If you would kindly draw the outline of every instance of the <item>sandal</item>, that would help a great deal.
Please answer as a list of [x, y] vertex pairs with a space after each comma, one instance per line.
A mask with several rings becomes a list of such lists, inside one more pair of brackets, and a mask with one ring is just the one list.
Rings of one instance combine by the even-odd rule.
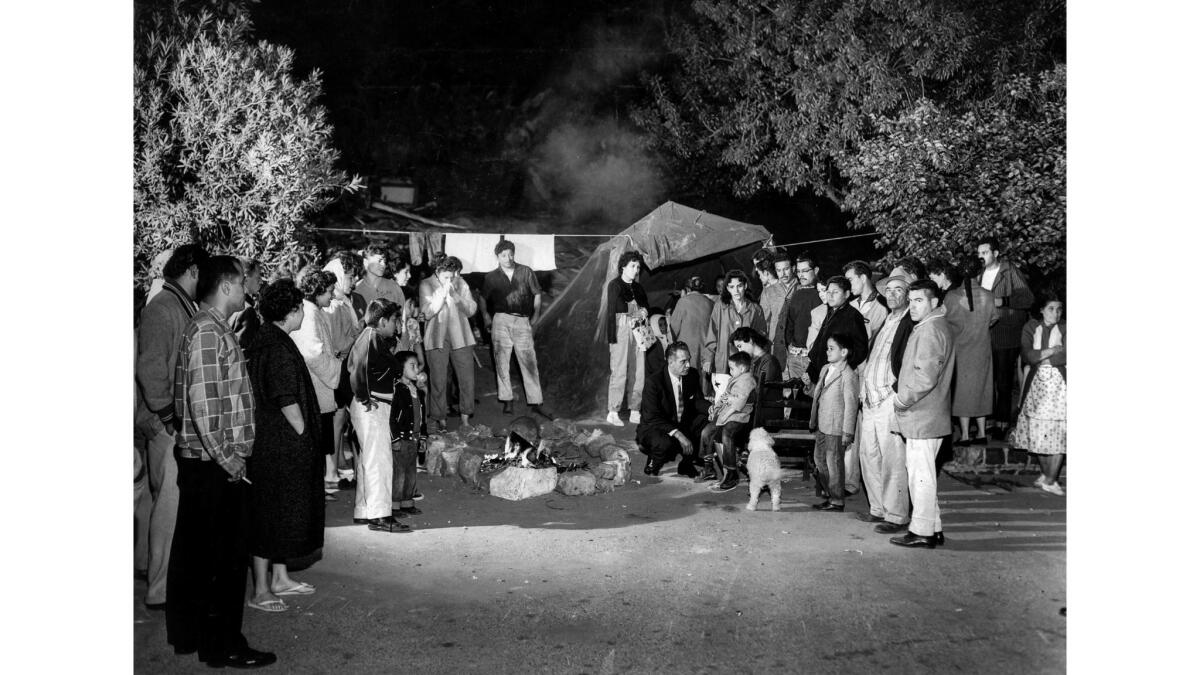
[[287, 611], [288, 607], [283, 601], [277, 598], [271, 598], [261, 601], [257, 601], [253, 599], [247, 602], [247, 607], [270, 613], [278, 613]]
[[272, 593], [277, 596], [302, 595], [309, 595], [315, 593], [315, 587], [305, 582], [297, 582], [295, 585], [286, 589], [278, 590], [272, 590]]

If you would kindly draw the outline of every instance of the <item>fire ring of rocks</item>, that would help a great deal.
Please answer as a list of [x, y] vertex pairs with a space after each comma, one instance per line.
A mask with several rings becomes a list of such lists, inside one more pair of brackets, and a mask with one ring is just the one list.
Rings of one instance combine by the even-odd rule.
[[572, 421], [557, 419], [543, 430], [532, 418], [521, 417], [513, 420], [503, 435], [497, 435], [486, 425], [467, 425], [453, 432], [430, 436], [426, 452], [426, 468], [431, 476], [458, 476], [469, 485], [495, 496], [510, 500], [528, 499], [556, 491], [566, 495], [587, 495], [610, 491], [625, 484], [630, 474], [630, 454], [637, 449], [631, 441], [617, 442], [612, 435], [598, 430], [582, 431]]

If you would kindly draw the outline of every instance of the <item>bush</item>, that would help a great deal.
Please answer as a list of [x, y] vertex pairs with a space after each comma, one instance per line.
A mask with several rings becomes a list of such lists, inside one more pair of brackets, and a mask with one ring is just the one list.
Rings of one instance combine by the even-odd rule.
[[288, 48], [250, 39], [251, 25], [240, 3], [208, 3], [210, 7], [191, 16], [180, 1], [168, 5], [141, 3], [135, 36], [134, 165], [134, 272], [136, 281], [146, 284], [150, 260], [161, 250], [194, 240], [215, 252], [258, 258], [270, 268], [285, 257], [310, 245], [312, 228], [307, 220], [343, 193], [361, 188], [361, 180], [334, 168], [339, 155], [330, 145], [332, 129], [317, 101], [322, 89], [317, 70], [300, 82], [292, 78], [293, 52]]

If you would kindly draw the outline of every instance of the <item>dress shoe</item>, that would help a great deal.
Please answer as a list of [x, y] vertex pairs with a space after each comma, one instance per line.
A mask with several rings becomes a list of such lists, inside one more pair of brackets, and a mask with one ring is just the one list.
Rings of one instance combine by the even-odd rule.
[[541, 405], [530, 405], [529, 408], [530, 412], [539, 415], [544, 418], [550, 421], [554, 421], [556, 418], [552, 414], [541, 407]]
[[338, 484], [338, 490], [352, 490], [356, 489], [356, 480], [339, 479]]
[[694, 478], [694, 482], [701, 483], [714, 480], [718, 477], [714, 467], [710, 466], [706, 463], [698, 475]]
[[945, 545], [945, 539], [944, 535], [942, 531], [936, 531], [933, 537], [936, 545]]
[[873, 528], [875, 532], [883, 534], [894, 534], [906, 531], [908, 526], [905, 524], [898, 524], [884, 521]]
[[511, 415], [513, 412], [513, 408], [512, 401], [510, 400], [508, 401], [503, 401], [503, 411], [502, 411], [504, 415]]
[[861, 521], [871, 523], [878, 523], [885, 522], [884, 518], [867, 513], [858, 513], [856, 517]]
[[900, 537], [893, 537], [889, 539], [890, 543], [907, 548], [924, 547], [932, 549], [936, 547], [936, 542], [934, 537], [917, 535], [910, 532]]
[[658, 476], [662, 467], [662, 463], [648, 457], [644, 470], [644, 474], [651, 476]]
[[834, 504], [828, 500], [820, 504], [811, 505], [811, 508], [819, 511], [832, 512], [844, 512], [844, 505], [840, 504]]
[[276, 662], [277, 658], [274, 653], [255, 650], [249, 647], [245, 648], [233, 654], [205, 659], [207, 665], [214, 668], [227, 667], [249, 669], [267, 666]]
[[692, 462], [681, 462], [677, 468], [677, 475], [692, 478], [699, 476], [699, 472]]
[[963, 438], [953, 443], [953, 447], [960, 448], [970, 447], [973, 443], [973, 440], [968, 438]]
[[173, 650], [176, 655], [187, 655], [195, 653], [199, 650], [195, 644], [191, 645], [174, 645]]
[[397, 509], [393, 509], [394, 513], [402, 514], [405, 516], [412, 516], [419, 515], [423, 512], [420, 509], [414, 506], [409, 507], [402, 507]]
[[368, 524], [368, 519], [364, 518], [353, 518], [353, 523], [357, 525], [364, 525]]
[[393, 533], [406, 533], [412, 531], [409, 525], [401, 523], [391, 516], [385, 516], [387, 517], [369, 519], [367, 523], [368, 529], [374, 531], [381, 531]]

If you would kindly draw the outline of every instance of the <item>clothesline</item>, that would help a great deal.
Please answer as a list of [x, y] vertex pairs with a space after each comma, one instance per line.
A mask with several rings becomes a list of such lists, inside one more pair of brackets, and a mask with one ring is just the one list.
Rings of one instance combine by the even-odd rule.
[[785, 244], [770, 244], [773, 238], [769, 239], [764, 242], [764, 247], [769, 246], [773, 246], [777, 248], [784, 248], [801, 245], [820, 243], [858, 237], [873, 236], [878, 232], [870, 232], [859, 234], [851, 235], [815, 240], [796, 242]]
[[[318, 229], [324, 231], [361, 233], [365, 235], [368, 234], [388, 234], [392, 235], [413, 234], [446, 234], [444, 233], [431, 232], [423, 230], [419, 231], [403, 230], [381, 230], [361, 228], [347, 228], [319, 227]], [[627, 238], [632, 242], [632, 236], [627, 234], [565, 234], [555, 233], [551, 236], [558, 237], [612, 237], [623, 236]], [[478, 233], [465, 233], [468, 234], [478, 234], [502, 236], [520, 234], [508, 232], [503, 233], [491, 232], [480, 232]]]

